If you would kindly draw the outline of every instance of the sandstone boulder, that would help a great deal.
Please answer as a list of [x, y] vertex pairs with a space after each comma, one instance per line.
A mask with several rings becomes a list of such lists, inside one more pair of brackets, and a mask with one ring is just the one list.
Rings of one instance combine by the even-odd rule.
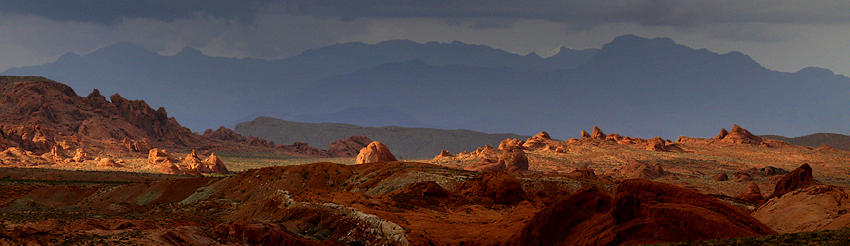
[[729, 179], [727, 174], [725, 173], [718, 173], [713, 176], [713, 179], [716, 181], [727, 181]]
[[215, 153], [211, 153], [208, 158], [202, 161], [203, 164], [210, 173], [223, 174], [228, 174], [230, 173], [227, 168], [223, 161], [217, 156], [216, 157]]
[[373, 141], [366, 147], [360, 150], [360, 152], [356, 158], [355, 164], [362, 164], [380, 162], [384, 162], [397, 161], [396, 157], [391, 153], [387, 146], [382, 143], [377, 141]]
[[518, 148], [522, 149], [525, 142], [517, 139], [515, 138], [511, 139], [511, 137], [500, 142], [498, 149], [503, 151], [507, 148]]
[[772, 197], [751, 214], [780, 233], [792, 233], [808, 231], [841, 229], [850, 226], [850, 217], [846, 211], [850, 211], [850, 193], [845, 189], [831, 185], [813, 185], [791, 191], [782, 195]]
[[480, 148], [473, 152], [473, 154], [477, 155], [483, 162], [490, 163], [497, 163], [499, 160], [502, 153], [493, 148], [488, 145], [486, 145], [482, 148]]
[[202, 162], [196, 151], [193, 149], [191, 153], [190, 153], [184, 158], [182, 163], [183, 167], [188, 171], [185, 172], [190, 173], [188, 172], [200, 174], [205, 173], [210, 173], [211, 171]]
[[75, 162], [80, 162], [80, 163], [90, 159], [87, 154], [82, 148], [78, 148], [73, 158], [71, 159]]
[[99, 167], [122, 167], [111, 158], [101, 158], [97, 165]]
[[763, 203], [765, 200], [764, 196], [763, 196], [759, 187], [755, 182], [751, 182], [744, 190], [741, 194], [737, 196], [737, 198], [749, 201], [750, 202], [757, 205]]
[[749, 182], [753, 180], [752, 174], [746, 171], [738, 171], [734, 173], [733, 174], [733, 178], [735, 182]]
[[780, 197], [785, 194], [794, 190], [817, 184], [813, 178], [813, 170], [808, 164], [804, 164], [799, 167], [784, 176], [776, 185], [772, 197]]
[[444, 158], [450, 158], [455, 156], [451, 154], [449, 154], [451, 153], [447, 150], [443, 149], [440, 154], [435, 157], [435, 159]]
[[619, 172], [620, 175], [631, 179], [631, 178], [654, 179], [662, 176], [666, 174], [662, 167], [659, 163], [648, 163], [636, 160], [632, 160], [629, 165], [628, 165]]
[[502, 163], [508, 171], [513, 172], [518, 172], [527, 171], [529, 167], [528, 159], [525, 154], [523, 150], [518, 147], [507, 145], [503, 150], [503, 152], [499, 160], [499, 163]]
[[534, 150], [543, 148], [551, 144], [553, 141], [548, 133], [544, 131], [543, 131], [533, 136], [525, 141], [522, 146], [523, 148], [531, 150]]

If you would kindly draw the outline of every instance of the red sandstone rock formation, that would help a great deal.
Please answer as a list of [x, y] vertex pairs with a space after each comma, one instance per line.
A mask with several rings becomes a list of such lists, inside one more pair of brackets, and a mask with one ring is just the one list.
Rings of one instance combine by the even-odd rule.
[[450, 158], [455, 156], [451, 154], [450, 154], [448, 150], [443, 149], [439, 155], [435, 156], [435, 159], [446, 158]]
[[525, 200], [525, 194], [522, 188], [522, 184], [513, 176], [503, 171], [495, 171], [491, 172], [484, 172], [477, 175], [462, 185], [459, 190], [462, 195], [476, 199], [480, 199], [485, 203], [493, 203], [509, 205], [513, 205]]
[[381, 162], [398, 161], [395, 157], [390, 151], [387, 146], [382, 143], [377, 141], [373, 141], [366, 147], [362, 149], [356, 158], [355, 164], [363, 164], [370, 163]]
[[742, 193], [742, 194], [738, 195], [737, 198], [749, 201], [750, 202], [757, 205], [763, 203], [765, 200], [764, 196], [763, 196], [759, 187], [755, 182], [750, 183], [747, 187], [746, 187]]
[[808, 164], [804, 164], [787, 174], [777, 183], [773, 193], [770, 197], [780, 197], [785, 194], [794, 190], [817, 184], [813, 178], [813, 170]]
[[622, 169], [619, 173], [623, 176], [627, 178], [631, 178], [654, 179], [660, 177], [666, 173], [662, 167], [659, 163], [648, 163], [636, 160], [633, 160], [629, 165]]
[[331, 143], [327, 151], [330, 156], [337, 157], [356, 157], [359, 153], [360, 150], [369, 145], [372, 141], [368, 137], [364, 136], [352, 136], [347, 139], [342, 139]]
[[773, 230], [740, 209], [712, 197], [677, 186], [638, 179], [630, 179], [622, 182], [617, 189], [616, 197], [595, 187], [583, 189], [548, 206], [534, 216], [519, 233], [513, 236], [509, 245], [621, 245], [700, 240], [731, 237], [745, 237], [776, 234]]
[[596, 126], [594, 126], [593, 129], [591, 136], [591, 138], [595, 139], [599, 139], [603, 140], [607, 137], [606, 136], [601, 130], [601, 129]]
[[725, 173], [719, 173], [715, 175], [714, 174], [713, 179], [716, 181], [727, 181], [729, 179], [727, 174]]
[[529, 164], [528, 159], [524, 153], [524, 151], [518, 147], [509, 145], [507, 145], [503, 150], [503, 152], [499, 160], [499, 163], [504, 165], [507, 170], [511, 172], [520, 172], [528, 170]]

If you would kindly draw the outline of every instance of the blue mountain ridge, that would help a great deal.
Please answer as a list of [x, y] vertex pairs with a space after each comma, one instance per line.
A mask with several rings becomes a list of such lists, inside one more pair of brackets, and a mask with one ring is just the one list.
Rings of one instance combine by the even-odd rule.
[[578, 131], [597, 125], [605, 130], [631, 136], [675, 138], [680, 135], [707, 137], [715, 135], [719, 128], [739, 124], [758, 134], [802, 135], [814, 132], [850, 133], [850, 126], [844, 124], [850, 117], [847, 107], [850, 79], [821, 68], [808, 68], [792, 73], [770, 71], [739, 51], [722, 54], [677, 44], [669, 38], [649, 38], [628, 35], [617, 37], [600, 49], [574, 50], [564, 48], [553, 57], [541, 58], [535, 54], [519, 55], [485, 46], [460, 43], [418, 43], [403, 40], [387, 41], [376, 44], [344, 43], [306, 51], [299, 55], [278, 60], [240, 59], [207, 56], [190, 47], [173, 56], [163, 56], [128, 43], [119, 43], [85, 55], [65, 54], [54, 63], [6, 70], [3, 75], [40, 75], [68, 84], [83, 95], [95, 87], [105, 94], [118, 93], [127, 98], [144, 99], [154, 107], [164, 107], [184, 125], [196, 131], [221, 125], [231, 126], [249, 115], [265, 115], [292, 121], [353, 123], [364, 126], [384, 126], [391, 125], [473, 130], [494, 133], [511, 132], [530, 136], [544, 129], [558, 139], [578, 137]]

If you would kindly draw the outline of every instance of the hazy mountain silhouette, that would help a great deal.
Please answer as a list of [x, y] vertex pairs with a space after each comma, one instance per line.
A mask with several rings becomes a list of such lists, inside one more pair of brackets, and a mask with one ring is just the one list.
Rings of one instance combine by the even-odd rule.
[[[291, 97], [317, 79], [372, 68], [384, 64], [412, 60], [421, 60], [437, 65], [459, 64], [475, 66], [499, 67], [518, 70], [543, 70], [574, 67], [590, 59], [596, 49], [578, 50], [563, 49], [556, 57], [544, 58], [534, 55], [523, 56], [480, 45], [473, 45], [455, 42], [449, 44], [432, 42], [423, 44], [399, 40], [387, 41], [372, 45], [360, 43], [345, 43], [306, 51], [300, 55], [273, 61], [209, 57], [192, 48], [186, 48], [174, 56], [163, 56], [126, 42], [103, 48], [83, 56], [71, 53], [66, 54], [53, 63], [5, 70], [2, 74], [37, 74], [62, 82], [85, 94], [97, 87], [106, 95], [119, 92], [126, 97], [144, 99], [153, 106], [164, 106], [186, 126], [196, 131], [223, 125], [230, 125], [235, 120], [260, 112], [274, 116], [321, 121], [326, 118], [307, 108], [289, 108]], [[343, 112], [358, 105], [350, 105], [331, 112]], [[405, 123], [414, 122], [409, 119], [396, 119], [389, 122]]]
[[300, 55], [273, 61], [208, 57], [192, 49], [186, 49], [174, 56], [163, 56], [126, 43], [117, 44], [82, 56], [67, 54], [51, 64], [6, 70], [3, 74], [42, 75], [70, 85], [82, 94], [96, 87], [106, 94], [119, 92], [127, 98], [144, 99], [154, 107], [164, 106], [185, 125], [197, 131], [263, 115], [294, 121], [355, 123], [366, 126], [423, 126], [446, 129], [468, 129], [486, 132], [510, 132], [529, 135], [545, 130], [557, 138], [578, 137], [578, 131], [597, 125], [608, 131], [633, 136], [674, 138], [681, 134], [699, 137], [713, 137], [721, 126], [740, 124], [759, 134], [803, 135], [813, 132], [850, 132], [850, 110], [843, 105], [849, 105], [850, 79], [822, 68], [808, 68], [792, 73], [770, 71], [740, 52], [721, 54], [680, 45], [667, 38], [649, 39], [626, 34], [600, 48], [582, 51], [563, 49], [555, 56], [544, 58], [531, 54], [523, 56], [484, 46], [459, 43], [417, 43], [409, 41], [389, 41], [376, 44], [346, 43], [306, 51]]
[[793, 138], [774, 135], [763, 135], [759, 137], [784, 141], [796, 145], [818, 148], [826, 145], [841, 150], [850, 151], [850, 136], [840, 134], [826, 133], [817, 133]]
[[447, 130], [428, 128], [417, 128], [390, 126], [382, 127], [365, 127], [351, 124], [329, 123], [303, 123], [287, 121], [268, 117], [258, 117], [253, 120], [237, 124], [233, 130], [244, 136], [263, 136], [267, 139], [279, 144], [291, 144], [295, 142], [304, 142], [312, 146], [326, 150], [332, 142], [356, 135], [366, 136], [374, 141], [379, 141], [387, 145], [396, 156], [411, 159], [432, 159], [444, 149], [454, 154], [464, 151], [472, 152], [477, 148], [486, 145], [498, 147], [500, 142], [508, 138], [527, 139], [531, 137], [513, 134], [490, 134], [466, 130]]

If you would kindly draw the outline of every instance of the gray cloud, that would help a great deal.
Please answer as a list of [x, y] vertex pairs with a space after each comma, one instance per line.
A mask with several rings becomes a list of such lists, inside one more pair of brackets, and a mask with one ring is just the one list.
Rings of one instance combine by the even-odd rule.
[[685, 27], [709, 23], [736, 23], [740, 22], [797, 24], [804, 23], [850, 23], [850, 3], [838, 1], [832, 3], [792, 0], [757, 1], [753, 0], [731, 1], [695, 0], [646, 0], [618, 1], [610, 0], [588, 1], [540, 0], [372, 0], [357, 1], [345, 0], [219, 0], [204, 1], [184, 0], [154, 0], [138, 1], [116, 0], [79, 0], [75, 1], [53, 0], [34, 1], [24, 0], [0, 0], [0, 12], [19, 14], [31, 14], [54, 20], [88, 22], [107, 24], [137, 18], [167, 21], [205, 16], [251, 23], [259, 13], [269, 13], [293, 15], [334, 17], [344, 21], [366, 18], [436, 18], [448, 21], [471, 20], [476, 28], [509, 28], [515, 20], [537, 19], [564, 23], [578, 27], [586, 27], [614, 23], [634, 23], [645, 26], [662, 26]]
[[258, 11], [268, 6], [269, 0], [242, 0], [238, 1], [224, 0], [197, 1], [193, 0], [144, 0], [140, 1], [120, 0], [77, 0], [73, 1], [57, 0], [0, 0], [0, 12], [11, 14], [30, 14], [58, 21], [89, 22], [104, 24], [113, 24], [128, 19], [134, 19], [138, 18], [165, 21], [173, 21], [179, 19], [194, 18], [198, 16], [208, 16], [217, 18], [247, 22], [252, 21]]
[[390, 0], [378, 1], [360, 1], [338, 0], [314, 1], [291, 0], [274, 2], [275, 10], [285, 14], [335, 16], [347, 21], [359, 18], [416, 18], [420, 17], [453, 19], [462, 18], [477, 19], [500, 18], [504, 24], [504, 19], [536, 19], [552, 21], [581, 26], [590, 26], [613, 23], [635, 23], [646, 26], [667, 26], [684, 27], [708, 23], [752, 22], [759, 23], [850, 23], [850, 3], [839, 2], [831, 3], [819, 3], [808, 1], [722, 1], [698, 0], [682, 1], [678, 0], [588, 1], [538, 0], [534, 1], [508, 0], [449, 1], [445, 0], [423, 1]]

